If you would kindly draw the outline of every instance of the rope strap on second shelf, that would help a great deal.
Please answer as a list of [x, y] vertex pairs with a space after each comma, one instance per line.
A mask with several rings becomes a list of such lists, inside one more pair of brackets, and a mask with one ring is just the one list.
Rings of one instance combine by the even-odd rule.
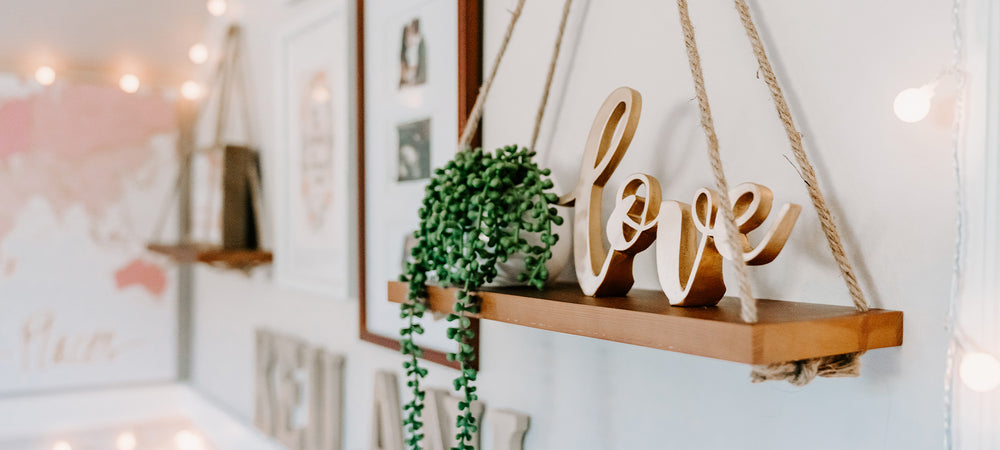
[[515, 26], [521, 15], [524, 6], [525, 0], [519, 0], [515, 8], [511, 13], [511, 18], [500, 46], [486, 78], [479, 90], [476, 100], [469, 114], [462, 134], [459, 141], [458, 151], [463, 151], [468, 150], [474, 137], [485, 106], [485, 101], [499, 68], [501, 62], [505, 54], [512, 37]]
[[536, 146], [543, 120], [558, 59], [560, 52], [565, 31], [572, 4], [572, 0], [565, 0], [554, 46], [542, 94], [537, 111], [531, 140], [529, 148], [537, 152]]
[[[470, 146], [482, 116], [485, 102], [497, 73], [501, 62], [513, 35], [514, 28], [522, 12], [525, 0], [520, 0], [511, 12], [511, 18], [499, 49], [491, 66], [488, 75], [480, 89], [467, 121], [459, 142], [459, 151], [467, 150]], [[535, 119], [532, 137], [528, 148], [537, 151], [536, 145], [543, 120], [566, 27], [572, 4], [572, 0], [565, 0], [554, 46]]]
[[[863, 312], [869, 309], [856, 277], [847, 257], [838, 231], [820, 188], [815, 171], [803, 147], [802, 138], [794, 123], [790, 109], [779, 84], [745, 0], [734, 0], [741, 21], [744, 27], [760, 69], [774, 101], [780, 121], [784, 127], [802, 178], [806, 185], [812, 203], [819, 217], [823, 232], [857, 310]], [[720, 197], [725, 229], [732, 247], [732, 254], [742, 254], [741, 249], [737, 248], [736, 228], [728, 194], [728, 185], [722, 165], [719, 149], [719, 145], [712, 118], [693, 26], [689, 16], [687, 0], [677, 0], [678, 8], [691, 72], [701, 115], [701, 122], [708, 144], [708, 152]], [[860, 352], [753, 367], [752, 381], [784, 380], [796, 385], [805, 385], [817, 377], [858, 376]], [[757, 322], [756, 301], [751, 292], [747, 268], [740, 257], [735, 263], [739, 280], [739, 292], [742, 318], [748, 322]]]

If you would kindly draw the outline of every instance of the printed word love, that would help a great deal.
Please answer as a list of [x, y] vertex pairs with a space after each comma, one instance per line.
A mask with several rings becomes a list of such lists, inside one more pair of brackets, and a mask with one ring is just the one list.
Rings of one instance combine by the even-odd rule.
[[741, 258], [747, 265], [762, 265], [773, 261], [783, 248], [797, 220], [801, 207], [795, 204], [783, 204], [772, 224], [757, 244], [751, 244], [748, 234], [762, 225], [771, 213], [773, 194], [766, 186], [750, 183], [739, 184], [729, 192], [743, 255], [733, 255], [722, 221], [719, 193], [707, 188], [698, 189], [691, 204], [661, 199], [660, 185], [655, 177], [640, 173], [629, 175], [618, 190], [615, 206], [606, 224], [606, 234], [611, 248], [606, 250], [602, 234], [602, 197], [605, 185], [622, 160], [637, 129], [641, 108], [641, 96], [633, 89], [623, 87], [613, 91], [599, 110], [587, 140], [579, 178], [574, 190], [560, 198], [559, 205], [575, 207], [574, 236], [575, 270], [582, 289], [589, 296], [625, 296], [634, 284], [632, 267], [634, 256], [657, 242], [656, 254], [657, 272], [661, 288], [673, 306], [708, 306], [717, 304], [726, 291], [723, 275], [723, 260]]

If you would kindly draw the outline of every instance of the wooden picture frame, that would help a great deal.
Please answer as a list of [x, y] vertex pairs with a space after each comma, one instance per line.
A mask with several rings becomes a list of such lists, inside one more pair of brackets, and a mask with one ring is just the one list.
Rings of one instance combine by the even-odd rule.
[[[401, 92], [407, 83], [424, 83], [424, 78], [436, 77], [433, 61], [417, 71], [420, 75], [408, 79], [401, 73], [407, 69], [407, 27], [403, 32], [401, 63], [398, 71], [377, 65], [382, 61], [366, 60], [366, 38], [374, 31], [383, 31], [376, 44], [385, 43], [386, 30], [377, 30], [383, 23], [368, 14], [365, 8], [381, 0], [356, 0], [356, 76], [358, 203], [358, 269], [359, 333], [362, 340], [399, 351], [398, 330], [375, 330], [369, 321], [375, 316], [369, 305], [381, 307], [373, 302], [389, 304], [386, 292], [388, 283], [397, 279], [402, 266], [398, 262], [394, 271], [383, 266], [374, 267], [379, 259], [386, 260], [368, 242], [377, 234], [381, 243], [399, 239], [399, 258], [401, 262], [403, 242], [396, 236], [383, 236], [381, 230], [376, 229], [381, 223], [376, 201], [380, 203], [395, 200], [395, 196], [370, 196], [371, 183], [380, 182], [367, 173], [378, 163], [385, 164], [388, 159], [383, 157], [389, 145], [366, 138], [369, 132], [378, 137], [393, 134], [391, 129], [384, 126], [385, 114], [374, 116], [385, 109], [378, 103], [388, 83], [366, 83], [366, 78], [386, 77], [387, 72], [400, 73], [398, 86]], [[449, 108], [457, 117], [454, 128], [447, 124], [448, 133], [439, 133], [436, 127], [432, 133], [433, 154], [422, 160], [449, 160], [454, 154], [459, 137], [476, 98], [482, 79], [482, 0], [429, 0], [386, 3], [386, 9], [393, 9], [401, 15], [420, 9], [439, 8], [454, 3], [457, 43], [457, 82], [452, 84], [457, 91], [455, 106]], [[413, 179], [429, 175], [435, 163], [423, 162], [416, 177], [404, 176], [401, 168], [397, 167], [398, 176], [395, 181], [410, 191], [417, 189], [422, 193], [422, 183]], [[429, 346], [419, 341], [426, 360], [458, 369], [458, 363], [446, 359], [449, 348]], [[431, 127], [414, 120], [399, 122], [397, 147], [403, 149], [404, 132], [417, 126]], [[478, 367], [479, 321], [473, 318], [472, 329], [476, 332], [473, 342], [476, 354], [473, 366]], [[436, 328], [447, 327], [447, 322], [437, 320], [445, 323], [428, 326], [427, 334], [437, 338]], [[419, 65], [424, 65], [424, 38], [420, 35]], [[442, 108], [436, 108], [433, 117], [450, 116], [451, 112], [441, 113]], [[411, 205], [415, 222], [419, 199]], [[380, 8], [377, 13], [381, 18], [393, 14]], [[481, 137], [477, 135], [471, 144], [478, 147]], [[447, 156], [438, 153], [438, 149], [451, 149]], [[429, 312], [424, 319], [425, 325], [433, 320]], [[439, 339], [451, 344], [441, 330]], [[391, 305], [398, 321], [398, 307]], [[428, 52], [436, 51], [431, 40]], [[440, 30], [441, 27], [431, 26], [425, 30]], [[398, 163], [402, 167], [402, 149]], [[434, 127], [443, 125], [436, 121]], [[426, 98], [438, 98], [429, 94]]]
[[341, 0], [314, 4], [299, 11], [280, 28], [274, 58], [277, 74], [274, 85], [278, 120], [274, 147], [280, 149], [275, 173], [279, 188], [275, 211], [275, 280], [285, 286], [337, 299], [349, 297], [349, 280], [351, 227], [350, 130], [350, 50], [348, 24], [349, 3]]

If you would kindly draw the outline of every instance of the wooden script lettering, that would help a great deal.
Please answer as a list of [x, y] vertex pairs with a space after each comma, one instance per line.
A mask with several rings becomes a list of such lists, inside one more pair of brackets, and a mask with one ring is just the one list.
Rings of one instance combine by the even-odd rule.
[[292, 337], [260, 329], [256, 331], [255, 404], [254, 422], [257, 428], [276, 439], [291, 450], [339, 450], [342, 443], [344, 358]]
[[[404, 432], [396, 377], [392, 372], [380, 371], [375, 374], [375, 385], [372, 426], [371, 430], [369, 450], [404, 450]], [[454, 446], [457, 432], [456, 419], [459, 414], [458, 403], [462, 398], [450, 395], [448, 390], [431, 388], [426, 390], [425, 409], [422, 416], [424, 427], [421, 431], [425, 433], [424, 448], [428, 450], [447, 450]], [[515, 411], [490, 409], [486, 414], [484, 402], [474, 401], [470, 406], [477, 423], [492, 426], [493, 450], [522, 450], [524, 439], [530, 423], [530, 417]], [[480, 449], [480, 432], [476, 431], [473, 435], [470, 445], [475, 449]], [[483, 419], [484, 413], [488, 420], [484, 423]]]
[[[598, 112], [587, 140], [579, 178], [574, 190], [560, 198], [560, 205], [575, 206], [574, 238], [575, 270], [584, 294], [595, 296], [624, 296], [634, 284], [632, 265], [633, 257], [657, 241], [656, 257], [658, 278], [662, 289], [672, 304], [680, 306], [704, 306], [717, 304], [726, 291], [722, 273], [722, 259], [734, 260], [740, 256], [747, 265], [762, 265], [773, 261], [782, 249], [796, 223], [801, 207], [790, 203], [782, 206], [775, 221], [755, 246], [747, 235], [762, 225], [771, 213], [773, 194], [766, 186], [750, 183], [741, 184], [729, 191], [743, 255], [732, 255], [719, 211], [719, 195], [708, 187], [697, 190], [692, 205], [672, 200], [661, 201], [660, 183], [655, 177], [640, 173], [629, 175], [620, 188], [606, 228], [611, 250], [605, 249], [601, 222], [601, 204], [604, 187], [624, 156], [637, 128], [641, 109], [641, 96], [633, 89], [622, 87], [611, 93]], [[620, 134], [615, 133], [623, 121]]]

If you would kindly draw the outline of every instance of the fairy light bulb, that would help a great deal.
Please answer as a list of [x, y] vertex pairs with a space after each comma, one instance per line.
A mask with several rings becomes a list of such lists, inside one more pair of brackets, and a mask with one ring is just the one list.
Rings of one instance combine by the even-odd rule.
[[224, 15], [227, 9], [227, 4], [226, 0], [208, 0], [206, 4], [206, 8], [211, 15], [218, 17]]
[[984, 353], [970, 353], [963, 356], [959, 369], [959, 374], [964, 384], [975, 392], [989, 392], [996, 388], [1000, 383], [1000, 362], [994, 356]]
[[131, 432], [122, 432], [116, 439], [116, 450], [135, 450], [137, 445], [137, 440], [135, 434]]
[[58, 441], [53, 445], [52, 450], [72, 450], [72, 447], [68, 442], [60, 440], [62, 441]]
[[201, 85], [196, 82], [192, 81], [187, 81], [182, 84], [181, 89], [181, 94], [185, 99], [190, 100], [196, 100], [201, 98], [203, 91]]
[[45, 86], [49, 86], [53, 84], [55, 80], [56, 76], [54, 69], [48, 66], [41, 66], [36, 69], [34, 74], [34, 78], [40, 85]]
[[902, 91], [896, 96], [893, 104], [893, 108], [896, 116], [902, 121], [908, 123], [914, 123], [923, 120], [929, 113], [931, 106], [931, 99], [933, 96], [933, 87], [925, 86], [920, 88], [909, 88]]
[[202, 64], [206, 62], [208, 58], [208, 50], [205, 44], [201, 43], [196, 43], [190, 47], [188, 54], [190, 61], [195, 64]]
[[178, 450], [203, 450], [205, 446], [202, 438], [194, 432], [187, 430], [182, 430], [175, 435], [174, 442]]
[[140, 80], [136, 75], [132, 74], [125, 74], [120, 78], [119, 82], [119, 86], [124, 92], [129, 93], [133, 93], [137, 92], [140, 86]]

